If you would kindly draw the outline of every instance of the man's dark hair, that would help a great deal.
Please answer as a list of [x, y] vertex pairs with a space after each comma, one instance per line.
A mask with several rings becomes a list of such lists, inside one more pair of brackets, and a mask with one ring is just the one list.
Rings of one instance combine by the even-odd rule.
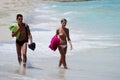
[[67, 22], [67, 21], [64, 17], [61, 21], [62, 24], [63, 21]]
[[16, 19], [18, 19], [18, 17], [23, 17], [23, 15], [21, 14], [17, 14]]

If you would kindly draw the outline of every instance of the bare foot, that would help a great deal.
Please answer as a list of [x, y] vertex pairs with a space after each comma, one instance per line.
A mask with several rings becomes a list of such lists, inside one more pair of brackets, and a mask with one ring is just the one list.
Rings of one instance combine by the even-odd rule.
[[26, 63], [23, 63], [23, 67], [26, 68]]
[[68, 69], [65, 65], [64, 69]]

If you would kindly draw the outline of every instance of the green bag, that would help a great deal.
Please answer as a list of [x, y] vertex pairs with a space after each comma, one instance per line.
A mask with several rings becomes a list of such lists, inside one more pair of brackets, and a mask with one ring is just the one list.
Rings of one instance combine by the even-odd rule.
[[[19, 29], [18, 23], [14, 23], [9, 27], [10, 31], [15, 32]], [[19, 31], [16, 35], [16, 39], [18, 39], [20, 37], [20, 33]]]

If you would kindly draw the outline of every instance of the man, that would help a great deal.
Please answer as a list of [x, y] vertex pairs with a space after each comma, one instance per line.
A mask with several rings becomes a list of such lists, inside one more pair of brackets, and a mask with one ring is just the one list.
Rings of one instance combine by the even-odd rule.
[[21, 14], [17, 14], [16, 18], [19, 28], [16, 30], [18, 31], [12, 32], [12, 37], [15, 37], [18, 32], [20, 32], [20, 35], [17, 39], [16, 37], [16, 47], [18, 59], [19, 64], [21, 65], [22, 61], [23, 63], [23, 67], [26, 67], [27, 57], [27, 43], [29, 39], [31, 45], [32, 41], [32, 37], [29, 27], [26, 23], [23, 22], [23, 15]]

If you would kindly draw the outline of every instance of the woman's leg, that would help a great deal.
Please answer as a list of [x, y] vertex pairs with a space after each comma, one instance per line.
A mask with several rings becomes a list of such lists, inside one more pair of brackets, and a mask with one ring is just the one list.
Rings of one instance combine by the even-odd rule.
[[67, 69], [66, 58], [67, 47], [64, 48], [58, 47], [61, 57], [59, 63], [59, 68], [63, 63], [64, 68]]
[[26, 67], [27, 57], [27, 43], [24, 43], [22, 47], [23, 59], [23, 66]]
[[60, 58], [59, 63], [59, 67], [61, 67], [62, 63], [62, 54], [63, 56], [62, 48], [60, 47], [58, 47], [58, 49], [60, 53]]
[[63, 61], [63, 65], [66, 70], [67, 68], [66, 57], [67, 47], [63, 48], [63, 59], [62, 57]]

